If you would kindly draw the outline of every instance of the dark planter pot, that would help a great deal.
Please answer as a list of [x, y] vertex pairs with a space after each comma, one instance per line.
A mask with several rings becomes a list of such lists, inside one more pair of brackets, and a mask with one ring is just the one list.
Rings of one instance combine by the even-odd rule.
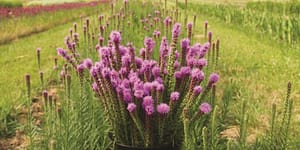
[[115, 150], [179, 150], [181, 149], [177, 146], [169, 145], [165, 145], [154, 147], [146, 148], [140, 147], [136, 147], [120, 144], [116, 143], [115, 146]]

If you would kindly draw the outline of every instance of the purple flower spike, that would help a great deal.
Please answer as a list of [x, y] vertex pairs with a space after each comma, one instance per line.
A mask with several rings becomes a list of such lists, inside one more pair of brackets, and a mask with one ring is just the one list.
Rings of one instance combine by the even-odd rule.
[[174, 101], [178, 101], [180, 97], [180, 93], [175, 91], [176, 92], [172, 92], [170, 96], [171, 101], [176, 102]]
[[154, 77], [159, 77], [160, 75], [161, 70], [160, 69], [160, 68], [156, 66], [152, 68], [152, 73]]
[[65, 57], [67, 56], [67, 51], [62, 48], [57, 48], [57, 52], [60, 56]]
[[48, 97], [48, 92], [49, 91], [45, 90], [44, 89], [43, 94], [44, 99], [47, 99]]
[[211, 105], [209, 103], [206, 102], [202, 103], [199, 107], [199, 113], [202, 114], [207, 114], [211, 112]]
[[180, 69], [182, 76], [189, 76], [191, 72], [191, 68], [189, 67], [183, 67]]
[[219, 75], [215, 73], [213, 73], [210, 75], [209, 82], [209, 83], [213, 84], [217, 82], [219, 79]]
[[191, 75], [193, 80], [200, 81], [202, 81], [204, 78], [204, 74], [200, 69], [196, 68], [192, 70], [192, 74]]
[[40, 53], [41, 49], [42, 48], [37, 48], [36, 51], [38, 53]]
[[207, 65], [207, 60], [204, 58], [202, 58], [197, 61], [197, 66], [201, 68]]
[[129, 89], [124, 89], [123, 92], [123, 97], [125, 102], [128, 103], [132, 102], [131, 90]]
[[164, 85], [163, 84], [159, 84], [158, 86], [157, 84], [156, 91], [157, 91], [161, 93], [161, 91], [162, 93], [164, 89]]
[[167, 104], [163, 103], [162, 103], [158, 105], [157, 108], [157, 112], [162, 115], [166, 115], [170, 110], [170, 108]]
[[85, 68], [84, 64], [80, 64], [78, 65], [77, 66], [77, 70], [79, 74], [82, 74]]
[[122, 58], [122, 67], [130, 67], [131, 61], [131, 56], [129, 55], [124, 55]]
[[208, 23], [208, 21], [205, 21], [204, 24], [205, 29], [205, 33], [207, 33]]
[[92, 67], [93, 63], [91, 59], [89, 58], [88, 58], [84, 60], [83, 63], [84, 67], [90, 69]]
[[121, 36], [119, 32], [115, 31], [113, 31], [112, 33], [111, 31], [110, 38], [114, 43], [115, 43], [119, 44], [121, 41]]
[[134, 95], [136, 98], [142, 98], [144, 94], [144, 90], [135, 90]]
[[163, 84], [163, 79], [160, 77], [156, 77], [155, 80], [156, 81], [161, 84]]
[[146, 37], [144, 41], [144, 47], [145, 45], [146, 49], [151, 50], [153, 49], [155, 45], [155, 41], [151, 38]]
[[188, 39], [182, 39], [181, 42], [181, 48], [185, 53], [188, 48], [190, 44], [190, 40]]
[[193, 26], [193, 23], [188, 23], [188, 29], [191, 30]]
[[110, 69], [106, 67], [107, 68], [103, 68], [102, 72], [102, 76], [105, 77], [110, 77]]
[[148, 115], [152, 115], [154, 112], [155, 111], [154, 108], [153, 104], [151, 105], [144, 106], [146, 107], [144, 108], [147, 114]]
[[164, 23], [166, 26], [170, 25], [172, 21], [170, 17], [166, 17], [164, 21]]
[[90, 73], [94, 78], [97, 77], [97, 68], [96, 67], [92, 67], [90, 70]]
[[175, 78], [177, 79], [181, 79], [182, 78], [182, 74], [181, 71], [176, 71], [174, 74]]
[[152, 97], [151, 96], [147, 96], [143, 98], [143, 102], [142, 105], [145, 109], [146, 106], [153, 105], [154, 102]]
[[195, 86], [193, 90], [193, 94], [196, 96], [198, 96], [202, 91], [202, 87], [200, 86]]
[[178, 23], [176, 23], [173, 27], [172, 34], [172, 38], [175, 39], [176, 37], [176, 40], [179, 36], [181, 29], [181, 25]]
[[135, 110], [137, 106], [133, 103], [129, 103], [127, 107], [127, 109], [130, 113], [134, 111]]
[[[144, 84], [144, 92], [149, 93], [149, 95], [152, 89], [152, 82], [147, 82], [145, 83]], [[148, 94], [147, 93], [147, 95], [148, 95]]]

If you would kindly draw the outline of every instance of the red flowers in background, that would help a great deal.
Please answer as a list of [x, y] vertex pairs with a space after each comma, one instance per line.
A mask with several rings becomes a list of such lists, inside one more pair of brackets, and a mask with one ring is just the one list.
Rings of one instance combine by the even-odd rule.
[[27, 15], [34, 15], [38, 14], [42, 12], [53, 12], [59, 10], [72, 9], [84, 7], [89, 7], [89, 6], [93, 7], [101, 3], [104, 3], [109, 1], [107, 0], [103, 0], [101, 1], [96, 1], [85, 3], [86, 2], [74, 3], [69, 3], [59, 4], [44, 6], [34, 6], [26, 7], [8, 8], [0, 8], [0, 18], [15, 17]]

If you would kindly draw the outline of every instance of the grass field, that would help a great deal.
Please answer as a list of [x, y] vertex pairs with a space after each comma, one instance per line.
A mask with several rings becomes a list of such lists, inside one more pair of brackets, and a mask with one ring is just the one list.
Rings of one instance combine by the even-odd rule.
[[[202, 41], [204, 23], [207, 19], [209, 23], [208, 29], [213, 32], [213, 40], [220, 39], [220, 61], [217, 70], [221, 78], [217, 88], [217, 103], [221, 104], [222, 97], [231, 82], [236, 83], [237, 91], [239, 94], [232, 97], [232, 101], [229, 113], [233, 118], [231, 126], [239, 126], [238, 118], [241, 113], [240, 108], [244, 99], [247, 103], [248, 125], [248, 137], [254, 136], [255, 138], [263, 135], [267, 132], [270, 125], [272, 109], [272, 104], [277, 104], [280, 115], [284, 110], [283, 109], [287, 83], [291, 80], [292, 86], [291, 96], [294, 101], [294, 106], [292, 118], [290, 137], [290, 149], [295, 149], [300, 146], [298, 136], [300, 132], [300, 91], [300, 51], [299, 47], [283, 44], [274, 39], [268, 35], [265, 36], [260, 33], [237, 26], [234, 24], [227, 23], [209, 15], [199, 13], [192, 10], [188, 10], [190, 14], [197, 14], [197, 18], [196, 29], [197, 33], [193, 37], [194, 41]], [[67, 24], [54, 27], [47, 31], [40, 33], [34, 34], [29, 37], [21, 38], [9, 44], [0, 46], [0, 63], [1, 69], [0, 74], [0, 78], [5, 80], [0, 80], [0, 119], [5, 118], [9, 113], [14, 112], [16, 108], [20, 108], [25, 102], [25, 87], [24, 76], [27, 72], [32, 75], [33, 95], [37, 95], [40, 90], [40, 85], [39, 76], [36, 59], [36, 48], [41, 47], [42, 69], [47, 79], [51, 76], [56, 78], [52, 69], [54, 64], [54, 58], [57, 57], [56, 50], [57, 47], [62, 47], [64, 37], [69, 34], [69, 27], [72, 27], [72, 22]], [[220, 0], [215, 1], [209, 0], [191, 0], [187, 2], [211, 4], [230, 4], [244, 5], [251, 0], [238, 1]], [[173, 2], [169, 3], [174, 6]], [[191, 17], [188, 21], [192, 21]]]

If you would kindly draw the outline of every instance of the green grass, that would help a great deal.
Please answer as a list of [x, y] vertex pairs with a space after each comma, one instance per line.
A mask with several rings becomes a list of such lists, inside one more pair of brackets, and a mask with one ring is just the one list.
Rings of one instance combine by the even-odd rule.
[[18, 7], [22, 7], [23, 6], [23, 2], [18, 0], [19, 1], [14, 1], [4, 0], [0, 0], [0, 8], [3, 7], [11, 8]]
[[41, 53], [42, 69], [45, 75], [45, 78], [49, 77], [53, 70], [54, 60], [53, 60], [56, 55], [56, 47], [62, 46], [63, 44], [61, 39], [64, 39], [65, 35], [68, 34], [68, 27], [72, 25], [70, 23], [52, 29], [46, 32], [40, 33], [29, 37], [23, 38], [8, 45], [4, 45], [0, 46], [1, 53], [0, 56], [1, 60], [0, 61], [1, 67], [0, 78], [2, 79], [0, 82], [0, 105], [1, 109], [0, 116], [1, 119], [5, 118], [13, 109], [17, 108], [25, 102], [25, 80], [24, 75], [27, 73], [31, 74], [32, 78], [32, 82], [34, 91], [33, 95], [37, 95], [37, 88], [40, 87], [39, 77], [36, 54], [36, 48], [40, 47], [42, 49]]
[[[0, 61], [1, 66], [0, 78], [5, 80], [0, 80], [0, 93], [6, 93], [0, 95], [0, 120], [6, 118], [9, 113], [25, 102], [25, 85], [24, 76], [27, 72], [32, 75], [33, 86], [35, 89], [33, 95], [37, 95], [37, 88], [40, 87], [38, 65], [37, 67], [36, 48], [40, 47], [42, 49], [41, 54], [42, 70], [47, 78], [53, 73], [54, 59], [56, 56], [56, 48], [63, 46], [63, 38], [68, 35], [70, 26], [71, 28], [73, 23], [69, 23], [66, 22], [74, 21], [80, 24], [79, 14], [84, 13], [93, 14], [103, 6], [98, 6], [92, 9], [90, 8], [84, 8], [77, 10], [71, 10], [52, 13], [46, 13], [32, 17], [23, 17], [15, 23], [14, 20], [7, 20], [0, 23], [1, 24], [5, 24], [6, 29], [2, 28], [3, 33], [0, 37], [0, 41], [8, 38], [4, 35], [14, 36], [18, 36], [19, 32], [29, 32], [29, 35], [33, 33], [44, 31], [46, 30], [46, 32], [38, 33], [28, 37], [18, 39], [8, 44], [0, 45], [1, 54], [0, 55], [1, 60]], [[41, 21], [41, 24], [36, 24], [37, 21]], [[70, 15], [65, 18], [66, 13]], [[68, 24], [58, 26], [64, 23]], [[47, 29], [51, 29], [48, 32]]]
[[77, 19], [81, 16], [87, 16], [96, 13], [97, 10], [100, 10], [104, 7], [100, 6], [106, 4], [100, 4], [100, 5], [92, 7], [85, 7], [77, 9], [66, 10], [62, 10], [54, 12], [44, 12], [40, 14], [33, 16], [24, 16], [13, 18], [4, 19], [0, 23], [1, 28], [0, 31], [1, 32], [0, 39], [0, 44], [8, 43], [9, 42], [16, 39], [35, 33], [40, 32], [71, 21], [75, 19]]
[[[215, 33], [213, 36], [221, 40], [221, 59], [219, 68], [222, 83], [220, 84], [218, 90], [223, 92], [227, 84], [232, 80], [238, 83], [241, 94], [240, 98], [234, 105], [230, 111], [236, 116], [240, 113], [235, 110], [239, 108], [242, 99], [245, 99], [248, 103], [248, 111], [250, 122], [250, 128], [258, 130], [262, 133], [266, 132], [263, 122], [262, 117], [271, 113], [271, 107], [273, 103], [281, 105], [283, 104], [287, 82], [291, 81], [293, 85], [292, 97], [295, 101], [295, 106], [293, 111], [292, 136], [292, 141], [295, 141], [292, 146], [297, 147], [296, 143], [300, 141], [297, 138], [300, 131], [299, 127], [300, 123], [297, 119], [299, 116], [300, 112], [298, 108], [300, 104], [297, 100], [300, 96], [299, 89], [300, 81], [298, 80], [300, 76], [299, 72], [300, 66], [300, 53], [299, 48], [295, 48], [281, 44], [269, 38], [254, 32], [248, 31], [242, 28], [219, 21], [217, 19], [204, 14], [199, 14], [199, 18], [206, 18], [209, 22], [209, 29]], [[197, 20], [200, 22], [204, 22], [206, 20]], [[218, 94], [222, 97], [222, 92]]]

